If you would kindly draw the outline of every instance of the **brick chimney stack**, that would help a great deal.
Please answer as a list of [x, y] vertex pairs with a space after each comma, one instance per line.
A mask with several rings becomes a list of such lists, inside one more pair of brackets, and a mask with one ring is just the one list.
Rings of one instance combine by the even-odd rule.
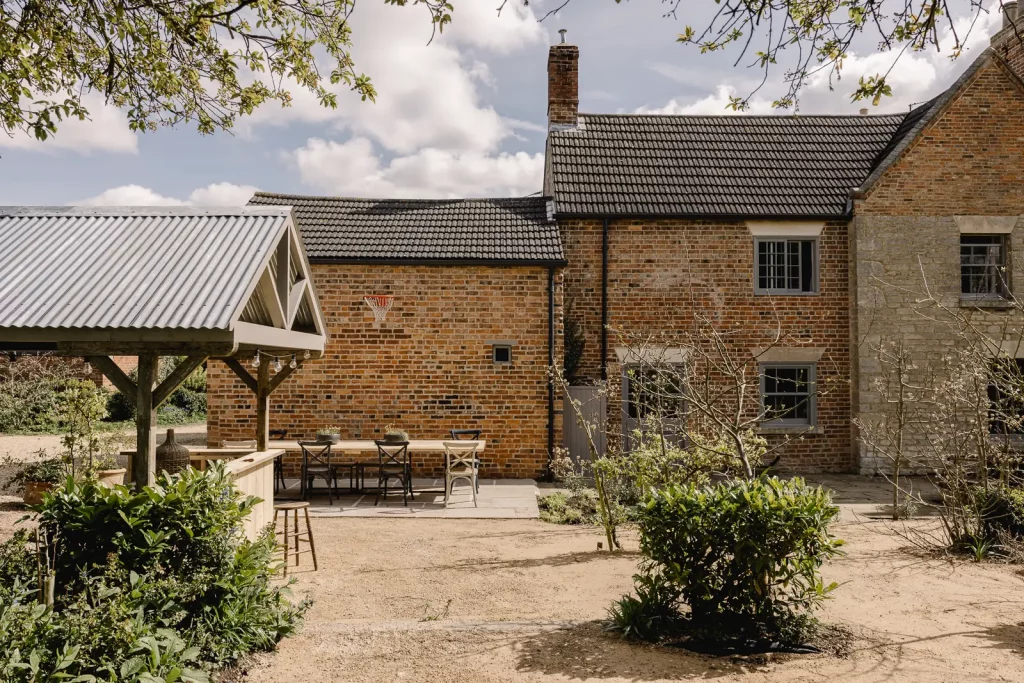
[[[548, 66], [548, 118], [549, 128], [561, 126], [573, 126], [577, 125], [578, 109], [578, 88], [579, 78], [578, 71], [579, 51], [578, 46], [562, 43], [551, 46], [549, 51]], [[564, 30], [560, 32], [564, 42]]]

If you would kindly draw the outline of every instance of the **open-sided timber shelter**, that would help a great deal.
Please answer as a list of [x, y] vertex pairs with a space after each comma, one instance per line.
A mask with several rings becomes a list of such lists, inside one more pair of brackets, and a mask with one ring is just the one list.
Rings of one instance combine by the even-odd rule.
[[[155, 474], [155, 430], [157, 409], [192, 372], [209, 358], [223, 359], [256, 396], [257, 451], [267, 451], [269, 396], [293, 370], [290, 363], [271, 376], [269, 361], [259, 364], [254, 378], [238, 359], [263, 353], [274, 356], [293, 355], [297, 363], [323, 355], [327, 335], [308, 264], [290, 207], [205, 208], [144, 208], [0, 207], [0, 351], [43, 352], [87, 358], [135, 405], [138, 443], [132, 466], [132, 479], [138, 486], [151, 483]], [[134, 383], [111, 358], [112, 354], [138, 356], [138, 380]], [[157, 385], [159, 357], [171, 355], [188, 357], [165, 379]]]

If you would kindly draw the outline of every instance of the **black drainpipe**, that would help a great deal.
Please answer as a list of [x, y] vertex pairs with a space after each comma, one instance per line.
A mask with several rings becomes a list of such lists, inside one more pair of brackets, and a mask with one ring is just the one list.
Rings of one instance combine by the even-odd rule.
[[608, 323], [608, 270], [609, 248], [609, 221], [606, 217], [603, 221], [602, 236], [602, 261], [601, 304], [601, 380], [607, 380], [608, 335], [607, 327]]
[[[549, 368], [554, 369], [555, 361], [555, 267], [548, 267], [548, 318], [549, 328], [548, 332], [549, 360]], [[549, 464], [553, 456], [555, 444], [554, 440], [555, 390], [553, 376], [548, 382], [548, 456]]]

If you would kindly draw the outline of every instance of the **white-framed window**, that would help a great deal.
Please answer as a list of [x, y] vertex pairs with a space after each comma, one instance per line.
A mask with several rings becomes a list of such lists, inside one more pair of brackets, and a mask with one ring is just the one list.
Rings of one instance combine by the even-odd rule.
[[761, 424], [762, 428], [791, 428], [812, 427], [816, 426], [816, 364], [788, 362], [786, 363], [765, 363], [761, 365], [760, 386], [764, 418]]
[[965, 298], [979, 299], [992, 298], [1004, 298], [1008, 296], [1007, 269], [1007, 242], [1006, 235], [960, 234], [960, 256], [961, 296]]
[[623, 367], [623, 395], [625, 403], [624, 408], [627, 419], [638, 420], [654, 417], [665, 419], [677, 419], [685, 414], [685, 398], [682, 386], [682, 374], [678, 366], [668, 364], [658, 367], [640, 364], [631, 364]]
[[634, 439], [638, 432], [642, 435], [662, 435], [670, 443], [681, 445], [685, 444], [687, 404], [684, 387], [683, 365], [679, 363], [655, 363], [636, 362], [622, 365], [622, 431], [627, 450], [636, 446]]
[[812, 294], [818, 292], [818, 246], [817, 239], [798, 239], [759, 237], [755, 239], [755, 292], [759, 294]]

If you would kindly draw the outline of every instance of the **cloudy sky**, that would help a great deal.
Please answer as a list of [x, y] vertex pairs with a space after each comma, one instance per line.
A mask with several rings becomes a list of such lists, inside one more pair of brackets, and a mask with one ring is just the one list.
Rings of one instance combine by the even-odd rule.
[[[336, 110], [325, 109], [299, 90], [290, 109], [270, 104], [239, 124], [233, 133], [201, 136], [188, 127], [138, 135], [129, 131], [124, 115], [95, 98], [88, 100], [92, 121], [65, 123], [54, 138], [42, 143], [20, 136], [0, 136], [0, 204], [172, 204], [227, 205], [244, 203], [255, 189], [277, 192], [385, 197], [509, 196], [537, 192], [541, 186], [546, 108], [546, 55], [560, 28], [568, 28], [568, 40], [580, 46], [581, 112], [609, 113], [724, 114], [729, 95], [750, 93], [760, 74], [734, 65], [732, 53], [699, 55], [696, 49], [673, 42], [685, 23], [697, 25], [716, 7], [711, 0], [686, 0], [677, 20], [663, 17], [664, 6], [656, 0], [636, 0], [618, 5], [612, 0], [576, 0], [560, 13], [538, 24], [537, 17], [557, 2], [534, 0], [525, 11], [512, 1], [499, 18], [495, 11], [499, 0], [455, 0], [454, 23], [429, 46], [430, 24], [421, 8], [386, 6], [382, 0], [360, 0], [353, 19], [357, 67], [371, 76], [379, 93], [376, 104], [343, 93]], [[873, 111], [881, 113], [899, 112], [940, 92], [984, 48], [1000, 17], [985, 13], [974, 27], [966, 54], [955, 62], [933, 51], [905, 55], [889, 78], [896, 93]], [[893, 56], [874, 52], [869, 43], [847, 61], [843, 79], [830, 90], [827, 78], [814, 79], [801, 98], [801, 113], [854, 113], [864, 104], [849, 102], [857, 78], [887, 70]], [[769, 102], [783, 91], [771, 82], [752, 103], [752, 113], [771, 113]]]

